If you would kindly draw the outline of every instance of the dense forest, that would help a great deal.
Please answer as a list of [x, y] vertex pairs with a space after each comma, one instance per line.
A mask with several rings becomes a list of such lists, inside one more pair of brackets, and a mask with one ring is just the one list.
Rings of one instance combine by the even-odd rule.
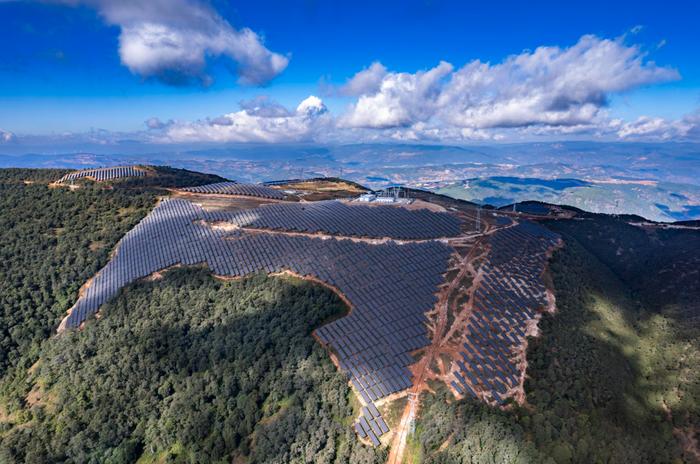
[[0, 169], [0, 260], [3, 264], [0, 269], [0, 379], [6, 376], [6, 370], [16, 365], [25, 370], [37, 358], [39, 344], [51, 334], [69, 307], [75, 302], [80, 286], [107, 262], [108, 256], [117, 241], [153, 207], [162, 187], [187, 186], [221, 178], [165, 167], [155, 167], [151, 176], [141, 179], [142, 184], [135, 184], [133, 180], [99, 183], [79, 181], [80, 188], [73, 190], [63, 187], [53, 188], [48, 185], [69, 171], [62, 170], [34, 169]]
[[7, 370], [16, 367], [24, 371], [36, 360], [41, 343], [54, 332], [58, 323], [75, 300], [80, 286], [107, 262], [109, 253], [116, 242], [153, 207], [156, 197], [154, 192], [122, 189], [107, 190], [87, 184], [84, 188], [71, 191], [66, 188], [48, 188], [47, 183], [60, 177], [64, 172], [58, 171], [0, 170], [0, 262], [0, 332], [0, 377], [6, 377]]
[[700, 239], [700, 232], [691, 229], [635, 226], [613, 216], [584, 213], [578, 213], [584, 220], [568, 221], [552, 221], [549, 226], [558, 232], [576, 240], [598, 260], [613, 271], [633, 293], [634, 297], [643, 302], [648, 309], [661, 312], [676, 311], [676, 315], [686, 319], [695, 319], [694, 324], [700, 324]]
[[632, 463], [695, 462], [681, 447], [700, 426], [700, 381], [697, 370], [700, 360], [700, 331], [684, 318], [675, 319], [677, 312], [659, 313], [655, 299], [645, 307], [644, 293], [632, 289], [566, 231], [569, 225], [556, 224], [552, 227], [565, 236], [566, 247], [556, 253], [551, 265], [558, 311], [554, 316], [544, 316], [540, 324], [542, 336], [531, 340], [528, 358], [527, 403], [522, 406], [513, 405], [509, 411], [500, 411], [469, 400], [455, 402], [437, 386], [438, 395], [423, 395], [423, 407], [411, 448], [416, 461], [439, 463], [459, 463], [543, 462], [558, 463], [623, 462]]
[[124, 290], [121, 295], [105, 306], [99, 324], [88, 323], [84, 329], [51, 339], [29, 379], [37, 386], [28, 395], [28, 411], [22, 427], [16, 427], [5, 434], [0, 450], [0, 460], [43, 462], [67, 460], [73, 462], [162, 462], [228, 462], [240, 456], [251, 462], [372, 463], [382, 461], [384, 453], [359, 445], [346, 421], [354, 414], [346, 379], [338, 373], [321, 347], [309, 336], [314, 327], [346, 310], [340, 299], [328, 289], [304, 281], [260, 275], [240, 281], [223, 282], [212, 277], [207, 269], [179, 269], [167, 272], [162, 280], [140, 282]]

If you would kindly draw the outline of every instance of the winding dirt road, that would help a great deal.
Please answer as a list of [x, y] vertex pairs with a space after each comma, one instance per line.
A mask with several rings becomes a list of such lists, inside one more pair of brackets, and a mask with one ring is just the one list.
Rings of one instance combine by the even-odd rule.
[[[387, 463], [392, 464], [401, 464], [403, 460], [409, 431], [419, 411], [419, 399], [422, 391], [429, 389], [427, 382], [430, 376], [430, 366], [439, 359], [439, 355], [443, 347], [451, 337], [454, 331], [453, 327], [461, 322], [461, 318], [457, 318], [448, 328], [448, 313], [450, 309], [449, 304], [454, 293], [460, 291], [462, 282], [467, 274], [472, 274], [472, 277], [477, 277], [473, 262], [485, 254], [483, 248], [479, 246], [485, 238], [496, 230], [487, 225], [486, 231], [474, 241], [468, 254], [460, 260], [458, 266], [459, 272], [440, 293], [436, 305], [436, 310], [432, 316], [436, 322], [431, 338], [432, 342], [426, 349], [421, 359], [411, 367], [414, 379], [413, 386], [408, 394], [408, 400], [399, 424], [394, 434]], [[464, 242], [466, 237], [459, 237], [453, 241]]]

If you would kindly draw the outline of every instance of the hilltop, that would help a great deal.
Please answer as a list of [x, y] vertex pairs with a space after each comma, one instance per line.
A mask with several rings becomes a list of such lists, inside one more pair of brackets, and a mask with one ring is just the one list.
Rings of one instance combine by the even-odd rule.
[[500, 210], [419, 190], [408, 190], [409, 200], [364, 203], [355, 200], [369, 188], [340, 178], [313, 178], [254, 184], [183, 170], [141, 165], [116, 178], [94, 173], [59, 183], [69, 170], [0, 170], [0, 255], [5, 263], [0, 281], [3, 356], [0, 360], [0, 457], [1, 461], [150, 462], [452, 462], [465, 459], [487, 462], [691, 462], [698, 457], [700, 330], [700, 232], [691, 224], [659, 224], [636, 217], [593, 214], [574, 208], [527, 202]]

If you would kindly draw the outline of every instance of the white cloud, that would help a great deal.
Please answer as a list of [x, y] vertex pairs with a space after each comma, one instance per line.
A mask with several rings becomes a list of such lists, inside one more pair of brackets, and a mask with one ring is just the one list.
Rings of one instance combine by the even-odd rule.
[[[244, 108], [239, 111], [223, 115], [213, 119], [191, 122], [175, 122], [167, 126], [161, 135], [156, 137], [156, 141], [172, 143], [189, 142], [259, 142], [275, 143], [314, 140], [317, 132], [326, 128], [332, 123], [327, 114], [327, 109], [321, 100], [314, 96], [310, 96], [300, 103], [294, 112], [288, 110], [271, 112], [263, 109], [259, 106]], [[265, 99], [265, 103], [268, 107], [275, 107], [280, 106]]]
[[15, 134], [9, 131], [0, 130], [0, 143], [8, 143], [13, 142], [17, 139], [16, 138]]
[[340, 89], [340, 95], [356, 96], [373, 93], [379, 90], [382, 82], [387, 73], [387, 69], [379, 62], [373, 62], [369, 68], [364, 69], [356, 74], [344, 85]]
[[700, 113], [696, 112], [677, 120], [668, 120], [657, 117], [642, 116], [634, 121], [626, 122], [619, 120], [612, 120], [610, 126], [621, 139], [669, 140], [692, 138], [695, 139], [700, 138]]
[[290, 111], [286, 108], [278, 103], [270, 99], [269, 96], [261, 95], [249, 100], [241, 101], [239, 104], [242, 109], [252, 116], [271, 117], [283, 117], [290, 116]]
[[379, 128], [406, 127], [418, 122], [429, 120], [436, 110], [437, 101], [443, 86], [443, 78], [451, 73], [453, 69], [452, 65], [446, 62], [441, 62], [438, 66], [426, 71], [419, 71], [414, 74], [406, 73], [389, 73], [384, 76], [376, 92], [362, 95], [340, 122], [348, 127]]
[[[367, 90], [344, 116], [343, 122], [350, 127], [369, 127], [378, 128], [407, 127], [419, 122], [440, 122], [443, 126], [469, 129], [514, 128], [537, 125], [558, 127], [586, 125], [596, 121], [611, 94], [623, 92], [645, 85], [679, 79], [677, 70], [658, 66], [647, 59], [639, 47], [625, 45], [622, 39], [609, 40], [587, 35], [570, 48], [544, 47], [508, 57], [502, 63], [490, 64], [475, 60], [454, 71], [451, 64], [444, 62], [427, 72], [406, 73], [384, 72], [380, 85], [365, 86]], [[371, 68], [358, 73], [350, 82], [363, 81]]]
[[167, 126], [168, 123], [163, 122], [159, 118], [155, 117], [152, 117], [145, 121], [146, 128], [151, 129], [161, 129]]
[[534, 125], [564, 126], [585, 124], [593, 121], [607, 102], [609, 95], [633, 89], [643, 85], [678, 79], [678, 73], [674, 70], [657, 66], [652, 62], [645, 62], [643, 54], [638, 47], [625, 45], [619, 40], [600, 39], [594, 36], [584, 36], [572, 47], [565, 49], [557, 47], [541, 47], [530, 53], [526, 52], [509, 58], [502, 63], [493, 66], [479, 62], [473, 62], [456, 72], [441, 97], [442, 117], [449, 123], [464, 127], [520, 127]]
[[296, 111], [297, 115], [305, 117], [315, 117], [319, 116], [328, 112], [327, 108], [321, 99], [315, 96], [311, 95], [305, 99], [297, 106]]
[[96, 9], [108, 24], [120, 27], [119, 52], [122, 63], [134, 73], [147, 78], [154, 77], [171, 84], [185, 84], [196, 78], [206, 85], [211, 81], [206, 72], [207, 58], [213, 56], [225, 56], [235, 61], [240, 83], [257, 85], [266, 83], [282, 72], [288, 64], [288, 58], [267, 49], [258, 35], [247, 27], [237, 30], [208, 5], [198, 0], [56, 0], [62, 3], [71, 5], [84, 4]]
[[694, 112], [690, 114], [685, 116], [682, 120], [683, 124], [688, 126], [684, 136], [687, 138], [700, 141], [700, 108]]
[[633, 27], [632, 27], [629, 32], [634, 35], [639, 34], [644, 28], [644, 26], [642, 25], [637, 25]]
[[447, 141], [456, 142], [479, 141], [494, 141], [503, 140], [503, 134], [497, 132], [479, 129], [447, 127], [441, 127], [419, 122], [409, 127], [403, 128], [398, 128], [387, 130], [389, 138], [400, 141], [427, 142], [438, 142]]
[[[458, 69], [443, 61], [433, 68], [414, 72], [392, 72], [376, 61], [356, 74], [332, 94], [356, 97], [345, 113], [334, 118], [320, 98], [310, 95], [295, 108], [286, 108], [265, 95], [240, 102], [240, 110], [215, 117], [196, 121], [163, 121], [155, 117], [144, 121], [148, 130], [131, 134], [90, 133], [89, 140], [103, 140], [107, 142], [128, 137], [138, 141], [175, 143], [186, 142], [282, 142], [305, 141], [357, 142], [368, 141], [426, 141], [459, 143], [468, 141], [553, 139], [566, 137], [614, 140], [700, 140], [700, 112], [675, 120], [644, 116], [633, 121], [611, 120], [607, 106], [610, 96], [643, 86], [678, 79], [677, 70], [656, 65], [638, 46], [624, 44], [624, 38], [610, 40], [587, 35], [570, 47], [542, 47], [510, 56], [495, 64], [474, 60]], [[140, 74], [166, 79], [204, 77], [206, 57], [215, 53], [231, 56], [238, 62], [241, 78], [251, 82], [264, 81], [286, 66], [286, 59], [265, 49], [257, 35], [247, 29], [236, 31], [212, 9], [194, 0], [154, 0], [150, 2], [93, 0], [74, 0], [96, 7], [109, 23], [121, 26], [121, 52], [124, 63]], [[13, 133], [0, 131], [0, 143], [15, 140]], [[285, 61], [283, 67], [275, 66], [276, 56]]]

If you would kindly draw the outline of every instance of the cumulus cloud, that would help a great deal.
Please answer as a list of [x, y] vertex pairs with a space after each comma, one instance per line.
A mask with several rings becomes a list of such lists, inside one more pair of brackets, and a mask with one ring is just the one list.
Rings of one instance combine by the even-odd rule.
[[191, 122], [175, 122], [167, 126], [156, 141], [173, 143], [186, 142], [265, 142], [270, 143], [314, 140], [317, 132], [328, 126], [331, 122], [327, 114], [327, 108], [320, 99], [314, 96], [310, 96], [299, 104], [295, 111], [290, 111], [267, 99], [257, 99], [252, 101], [263, 102], [262, 106], [258, 105], [251, 106], [251, 102], [244, 102], [240, 111], [223, 115], [213, 119]]
[[296, 110], [296, 114], [302, 117], [309, 118], [314, 118], [322, 115], [328, 112], [327, 108], [321, 99], [315, 96], [311, 95], [304, 100], [297, 106]]
[[160, 119], [156, 117], [152, 117], [145, 121], [145, 124], [148, 129], [161, 129], [167, 126], [169, 124], [160, 120]]
[[572, 47], [565, 49], [557, 47], [541, 47], [530, 53], [525, 53], [506, 59], [503, 63], [492, 66], [481, 62], [473, 62], [456, 72], [441, 97], [442, 117], [452, 124], [464, 127], [518, 127], [536, 125], [566, 126], [584, 124], [591, 121], [597, 116], [600, 109], [606, 106], [609, 95], [629, 90], [644, 85], [678, 79], [677, 70], [659, 67], [654, 62], [644, 62], [644, 55], [638, 47], [624, 45], [621, 40], [600, 39], [594, 36], [584, 36]]
[[211, 81], [206, 72], [207, 58], [213, 56], [226, 56], [236, 63], [236, 69], [240, 83], [258, 85], [266, 83], [282, 72], [288, 64], [288, 58], [265, 48], [261, 37], [248, 28], [236, 29], [207, 4], [197, 0], [55, 0], [61, 3], [71, 5], [84, 4], [97, 10], [107, 23], [120, 27], [119, 52], [122, 63], [133, 73], [147, 78], [153, 77], [169, 84], [185, 84], [197, 80], [206, 85]]
[[0, 143], [8, 143], [12, 142], [16, 140], [16, 138], [15, 134], [9, 131], [0, 130]]
[[611, 121], [610, 126], [617, 136], [623, 139], [669, 140], [680, 139], [696, 139], [700, 138], [700, 112], [696, 112], [677, 120], [667, 120], [663, 118], [656, 117], [642, 116], [633, 121], [625, 122], [618, 119]]
[[409, 127], [405, 127], [387, 130], [387, 134], [390, 139], [399, 141], [422, 142], [434, 142], [451, 141], [455, 142], [468, 141], [498, 141], [504, 139], [504, 135], [497, 132], [479, 129], [448, 127], [442, 127], [419, 122]]
[[340, 94], [348, 96], [358, 96], [360, 95], [374, 93], [378, 91], [384, 78], [387, 74], [387, 69], [379, 62], [374, 62], [367, 68], [357, 73], [344, 85], [340, 89]]
[[685, 135], [687, 138], [700, 141], [700, 109], [695, 111], [695, 112], [685, 116], [682, 120], [685, 125], [687, 125], [687, 129]]
[[242, 109], [252, 116], [271, 117], [285, 117], [290, 116], [290, 112], [287, 108], [272, 100], [267, 96], [259, 96], [249, 100], [241, 101], [239, 104]]
[[[413, 73], [384, 72], [379, 83], [365, 86], [365, 90], [342, 120], [347, 126], [382, 128], [411, 126], [418, 122], [440, 122], [443, 126], [476, 130], [499, 128], [517, 128], [537, 125], [559, 127], [587, 125], [595, 121], [606, 106], [610, 95], [630, 90], [644, 85], [680, 79], [677, 70], [659, 66], [648, 60], [639, 46], [627, 46], [621, 38], [612, 40], [586, 35], [570, 48], [542, 47], [506, 58], [502, 63], [492, 64], [475, 60], [456, 70], [448, 63], [442, 62], [432, 70]], [[372, 67], [360, 72], [348, 83], [370, 81], [367, 77]], [[359, 83], [355, 88], [363, 88]]]
[[[607, 39], [586, 35], [570, 47], [548, 46], [510, 56], [495, 64], [474, 60], [459, 68], [443, 61], [433, 68], [411, 72], [394, 72], [377, 61], [361, 70], [332, 93], [354, 98], [345, 113], [333, 117], [320, 97], [310, 96], [293, 108], [288, 108], [264, 96], [242, 101], [238, 111], [196, 121], [163, 121], [154, 117], [145, 121], [147, 130], [134, 134], [133, 139], [161, 143], [199, 142], [392, 141], [420, 141], [453, 142], [495, 140], [531, 140], [539, 138], [590, 137], [611, 140], [700, 140], [700, 111], [673, 121], [646, 115], [633, 121], [611, 120], [607, 106], [610, 97], [642, 86], [680, 79], [677, 70], [655, 64], [639, 46], [625, 44], [625, 38]], [[286, 67], [286, 59], [267, 50], [258, 36], [248, 30], [237, 31], [209, 7], [194, 0], [154, 0], [150, 2], [93, 0], [74, 0], [96, 7], [107, 21], [121, 27], [120, 50], [124, 63], [139, 74], [167, 79], [177, 75], [203, 78], [207, 56], [214, 54], [230, 56], [238, 62], [241, 79], [261, 83]], [[14, 135], [0, 130], [0, 143], [14, 140]], [[278, 57], [284, 64], [275, 65]], [[103, 140], [111, 138], [98, 133]]]
[[426, 71], [419, 71], [413, 74], [407, 73], [388, 73], [383, 77], [379, 86], [376, 91], [369, 94], [360, 95], [359, 99], [341, 121], [342, 125], [349, 127], [378, 128], [406, 127], [418, 122], [429, 120], [436, 111], [439, 98], [444, 86], [443, 79], [452, 72], [453, 66], [446, 62], [441, 62], [438, 66]]

